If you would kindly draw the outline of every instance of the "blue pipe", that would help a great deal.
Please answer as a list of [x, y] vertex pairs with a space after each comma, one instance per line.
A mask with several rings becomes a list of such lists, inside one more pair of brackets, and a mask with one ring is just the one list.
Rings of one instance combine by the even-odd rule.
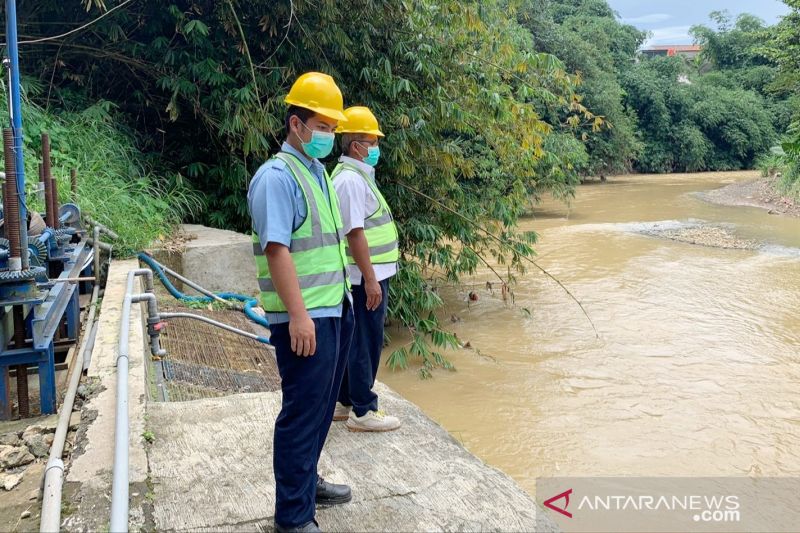
[[[190, 302], [210, 303], [215, 300], [208, 296], [191, 296], [179, 291], [169, 279], [159, 265], [154, 259], [144, 253], [138, 253], [139, 260], [148, 265], [156, 274], [164, 286], [173, 297], [181, 301]], [[251, 321], [266, 328], [269, 328], [269, 324], [265, 318], [257, 314], [254, 309], [258, 303], [257, 298], [239, 294], [227, 292], [216, 293], [221, 299], [244, 302], [243, 312]], [[260, 336], [259, 341], [269, 345], [269, 339]]]
[[[6, 0], [6, 33], [7, 49], [10, 62], [10, 83], [11, 105], [10, 111], [16, 161], [16, 176], [20, 217], [21, 250], [26, 250], [28, 246], [27, 223], [27, 213], [25, 189], [26, 184], [23, 151], [23, 134], [20, 89], [20, 80], [17, 23], [16, 0]], [[23, 268], [27, 267], [27, 257], [23, 253]]]

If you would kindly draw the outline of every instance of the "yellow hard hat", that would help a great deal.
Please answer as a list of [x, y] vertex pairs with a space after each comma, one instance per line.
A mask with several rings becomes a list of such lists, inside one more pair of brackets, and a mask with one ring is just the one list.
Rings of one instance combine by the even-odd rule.
[[300, 76], [294, 83], [284, 101], [288, 104], [308, 109], [329, 118], [340, 121], [346, 120], [343, 110], [343, 95], [332, 77], [326, 74], [315, 72], [309, 72]]
[[337, 133], [361, 133], [374, 135], [384, 137], [384, 134], [380, 131], [378, 122], [375, 116], [367, 107], [359, 106], [351, 107], [344, 110], [345, 121], [340, 123], [336, 130]]

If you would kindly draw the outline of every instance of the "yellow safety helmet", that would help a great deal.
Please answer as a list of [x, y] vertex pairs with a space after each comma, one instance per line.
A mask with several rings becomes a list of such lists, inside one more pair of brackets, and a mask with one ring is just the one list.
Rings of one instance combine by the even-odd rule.
[[384, 134], [380, 131], [378, 122], [375, 116], [367, 107], [359, 106], [355, 106], [344, 109], [345, 121], [340, 122], [335, 133], [359, 133], [375, 135], [384, 138]]
[[308, 109], [326, 117], [339, 121], [346, 120], [343, 110], [343, 95], [331, 76], [317, 72], [309, 72], [300, 76], [294, 83], [284, 101], [288, 104]]

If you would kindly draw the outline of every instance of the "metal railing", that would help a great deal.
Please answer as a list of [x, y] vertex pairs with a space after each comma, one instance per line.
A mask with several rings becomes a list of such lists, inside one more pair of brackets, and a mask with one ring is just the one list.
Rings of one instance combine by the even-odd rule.
[[[180, 312], [168, 313], [159, 313], [153, 282], [153, 271], [143, 268], [130, 271], [128, 275], [125, 296], [123, 302], [116, 366], [117, 372], [117, 391], [113, 472], [110, 531], [116, 532], [128, 532], [129, 508], [129, 420], [128, 397], [129, 343], [131, 305], [135, 303], [147, 302], [147, 332], [150, 338], [150, 353], [155, 356], [162, 357], [167, 354], [161, 347], [159, 338], [162, 321], [179, 318], [199, 320], [233, 333], [262, 342], [268, 340], [257, 335], [200, 315]], [[133, 294], [134, 280], [141, 275], [145, 277], [145, 293]], [[201, 287], [197, 287], [200, 292], [206, 291]]]
[[[128, 393], [129, 353], [129, 340], [131, 304], [147, 300], [149, 320], [158, 316], [153, 283], [153, 272], [148, 269], [135, 269], [128, 273], [126, 288], [122, 309], [118, 349], [116, 362], [117, 378], [117, 393], [115, 426], [114, 459], [112, 479], [112, 493], [110, 531], [117, 532], [127, 532], [129, 515], [129, 416]], [[145, 276], [145, 293], [133, 294], [134, 280], [140, 276]], [[151, 336], [151, 351], [157, 355], [164, 355], [165, 351], [160, 348], [158, 334]]]

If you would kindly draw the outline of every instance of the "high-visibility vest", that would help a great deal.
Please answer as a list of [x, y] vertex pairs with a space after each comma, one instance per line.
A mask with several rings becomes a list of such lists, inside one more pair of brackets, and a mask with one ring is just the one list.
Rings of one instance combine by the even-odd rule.
[[[346, 163], [341, 163], [333, 170], [332, 180], [336, 180], [344, 169], [356, 172], [367, 184], [377, 199], [379, 206], [377, 210], [364, 220], [364, 232], [369, 248], [370, 259], [372, 264], [396, 263], [399, 259], [398, 232], [391, 211], [383, 195], [370, 178], [360, 169], [353, 165]], [[348, 245], [346, 251], [349, 264], [356, 264]]]
[[[351, 289], [346, 270], [345, 242], [341, 217], [336, 194], [329, 176], [325, 173], [328, 190], [328, 199], [316, 179], [305, 165], [292, 155], [281, 152], [274, 156], [284, 162], [303, 193], [307, 215], [303, 224], [292, 233], [289, 249], [296, 271], [301, 293], [306, 309], [336, 306], [342, 303], [346, 290]], [[272, 280], [268, 262], [258, 236], [254, 231], [252, 239], [262, 308], [268, 312], [286, 312], [287, 308], [278, 295]]]

